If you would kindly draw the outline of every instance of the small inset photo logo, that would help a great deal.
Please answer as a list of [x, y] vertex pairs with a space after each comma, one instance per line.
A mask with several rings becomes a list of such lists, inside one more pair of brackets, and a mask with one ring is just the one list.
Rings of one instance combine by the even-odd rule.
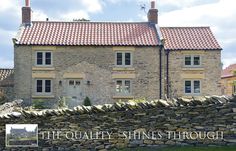
[[38, 124], [6, 124], [6, 147], [38, 147]]

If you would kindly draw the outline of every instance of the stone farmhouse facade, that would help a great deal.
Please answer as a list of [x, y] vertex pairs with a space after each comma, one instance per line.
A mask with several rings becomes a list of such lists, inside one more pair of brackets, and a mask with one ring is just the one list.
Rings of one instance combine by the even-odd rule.
[[52, 103], [60, 97], [69, 97], [78, 101], [78, 105], [87, 95], [91, 100], [93, 104], [99, 104], [110, 103], [120, 100], [124, 100], [145, 98], [150, 100], [168, 97], [209, 95], [220, 95], [221, 48], [212, 33], [209, 27], [159, 27], [158, 22], [158, 11], [155, 6], [155, 1], [151, 1], [151, 7], [148, 13], [148, 22], [92, 22], [88, 21], [72, 22], [38, 21], [31, 21], [31, 8], [28, 1], [26, 0], [26, 6], [22, 8], [22, 23], [17, 35], [13, 40], [14, 44], [14, 59], [15, 65], [14, 90], [16, 98], [20, 98], [29, 103], [35, 99], [42, 99], [47, 100]]

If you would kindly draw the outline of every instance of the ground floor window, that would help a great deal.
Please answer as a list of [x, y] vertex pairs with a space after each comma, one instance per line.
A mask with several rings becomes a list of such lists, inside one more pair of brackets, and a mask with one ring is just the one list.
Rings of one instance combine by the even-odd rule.
[[201, 81], [199, 80], [185, 80], [185, 88], [184, 92], [185, 90], [185, 94], [200, 94], [201, 92]]
[[36, 79], [36, 93], [39, 94], [50, 94], [52, 91], [52, 80], [48, 79]]
[[131, 93], [131, 81], [129, 80], [116, 80], [116, 94], [119, 95], [130, 95]]

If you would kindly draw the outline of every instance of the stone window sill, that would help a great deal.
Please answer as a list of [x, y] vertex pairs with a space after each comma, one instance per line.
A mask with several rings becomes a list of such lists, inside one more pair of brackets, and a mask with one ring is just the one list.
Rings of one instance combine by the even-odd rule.
[[135, 71], [135, 68], [129, 67], [117, 67], [113, 68], [113, 71]]
[[52, 99], [56, 97], [52, 95], [50, 95], [46, 96], [48, 95], [40, 96], [35, 95], [31, 97], [34, 99]]
[[56, 69], [53, 67], [32, 67], [32, 71], [54, 71]]
[[185, 71], [204, 71], [204, 68], [202, 67], [183, 67], [182, 70]]

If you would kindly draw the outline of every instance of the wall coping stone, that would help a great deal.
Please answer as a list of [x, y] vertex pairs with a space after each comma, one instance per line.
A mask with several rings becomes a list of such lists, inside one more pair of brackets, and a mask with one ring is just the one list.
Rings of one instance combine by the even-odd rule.
[[[84, 105], [77, 106], [72, 109], [66, 108], [55, 109], [33, 110], [31, 111], [23, 109], [20, 111], [16, 111], [4, 114], [0, 114], [0, 119], [19, 118], [33, 118], [37, 117], [56, 116], [70, 115], [79, 114], [91, 114], [102, 113], [111, 112], [122, 111], [143, 110], [157, 108], [169, 108], [184, 107], [189, 108], [203, 106], [210, 106], [218, 104], [218, 105], [222, 105], [222, 106], [230, 103], [231, 102], [236, 102], [236, 96], [229, 97], [227, 96], [204, 96], [202, 97], [197, 97], [187, 98], [181, 97], [176, 99], [172, 99], [162, 100], [164, 99], [157, 100], [138, 102], [133, 101], [135, 100], [130, 100], [126, 102], [117, 102], [113, 104], [96, 105], [92, 106], [82, 106]], [[15, 105], [19, 106], [23, 101], [21, 100], [15, 100], [15, 101], [7, 103], [3, 104], [5, 105], [0, 106], [0, 112], [4, 113], [4, 109], [11, 107]]]

